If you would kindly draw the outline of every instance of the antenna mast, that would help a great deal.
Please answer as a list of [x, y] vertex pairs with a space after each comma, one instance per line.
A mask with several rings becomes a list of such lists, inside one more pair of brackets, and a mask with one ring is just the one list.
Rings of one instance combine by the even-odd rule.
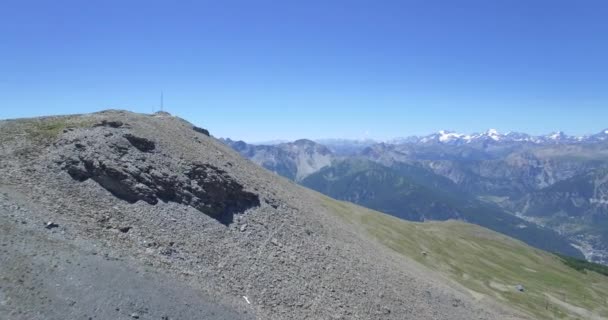
[[163, 93], [161, 90], [161, 94], [160, 101], [161, 99], [160, 103], [161, 101], [160, 107], [160, 111], [163, 111], [164, 107], [164, 98]]

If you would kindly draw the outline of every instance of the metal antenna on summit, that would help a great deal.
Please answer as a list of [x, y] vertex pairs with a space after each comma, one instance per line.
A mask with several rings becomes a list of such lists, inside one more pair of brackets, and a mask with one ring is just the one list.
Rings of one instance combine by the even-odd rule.
[[160, 105], [160, 110], [161, 112], [164, 111], [164, 100], [163, 93], [161, 90]]

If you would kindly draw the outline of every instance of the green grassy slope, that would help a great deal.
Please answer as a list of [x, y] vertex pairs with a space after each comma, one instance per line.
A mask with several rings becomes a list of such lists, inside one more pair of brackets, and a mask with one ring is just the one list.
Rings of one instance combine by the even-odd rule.
[[[562, 259], [552, 254], [528, 246], [521, 242], [479, 226], [453, 221], [423, 223], [409, 222], [384, 214], [347, 203], [320, 196], [322, 202], [329, 210], [350, 223], [359, 227], [372, 238], [402, 255], [409, 257], [468, 288], [472, 294], [480, 299], [488, 297], [522, 311], [537, 319], [608, 319], [608, 277], [594, 272], [580, 272], [566, 265]], [[519, 283], [525, 287], [525, 292], [518, 292], [515, 287]]]
[[459, 219], [482, 226], [518, 239], [538, 248], [575, 257], [583, 258], [582, 253], [570, 245], [567, 240], [554, 231], [542, 228], [510, 214], [495, 206], [486, 204], [459, 190], [457, 186], [450, 181], [425, 170], [404, 164], [392, 169], [371, 161], [351, 159], [336, 163], [313, 174], [302, 180], [301, 184], [336, 199], [348, 201], [407, 220], [414, 221]]

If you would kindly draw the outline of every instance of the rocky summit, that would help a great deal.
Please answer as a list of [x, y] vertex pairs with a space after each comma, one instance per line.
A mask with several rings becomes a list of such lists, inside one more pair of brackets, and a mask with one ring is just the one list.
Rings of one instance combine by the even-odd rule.
[[[607, 311], [598, 299], [608, 292], [606, 280], [568, 269], [557, 257], [479, 227], [462, 224], [413, 224], [353, 205], [332, 200], [259, 167], [209, 135], [208, 131], [166, 113], [147, 115], [115, 110], [90, 114], [0, 121], [0, 319], [527, 319], [550, 318], [558, 312], [563, 317], [578, 317], [582, 307], [592, 307], [601, 316]], [[572, 296], [565, 302], [556, 289], [552, 271], [562, 275], [561, 286], [589, 284], [584, 301]], [[519, 278], [521, 266], [534, 271]], [[514, 286], [521, 283], [527, 290], [519, 292]], [[504, 271], [494, 273], [496, 264]], [[503, 263], [507, 257], [515, 263]], [[544, 309], [545, 301], [553, 309]], [[535, 277], [536, 273], [550, 276]]]

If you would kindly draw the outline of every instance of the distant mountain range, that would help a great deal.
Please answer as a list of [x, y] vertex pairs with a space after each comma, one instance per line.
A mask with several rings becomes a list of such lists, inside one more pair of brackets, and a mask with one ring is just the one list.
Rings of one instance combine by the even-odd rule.
[[491, 129], [483, 133], [467, 134], [445, 131], [421, 137], [408, 137], [383, 142], [337, 139], [314, 141], [304, 139], [272, 145], [251, 145], [241, 141], [221, 140], [242, 155], [271, 171], [338, 199], [346, 200], [402, 218], [416, 221], [458, 219], [478, 224], [514, 237], [540, 248], [576, 256], [582, 252], [587, 259], [608, 264], [608, 129], [596, 134], [574, 137], [560, 132], [539, 136], [513, 132], [503, 134]]
[[518, 132], [513, 132], [501, 133], [494, 129], [490, 129], [482, 133], [465, 134], [447, 130], [440, 130], [439, 132], [424, 136], [411, 136], [403, 138], [397, 138], [385, 142], [392, 144], [401, 144], [405, 143], [418, 144], [431, 144], [436, 143], [458, 145], [485, 143], [501, 144], [510, 143], [520, 143], [525, 142], [533, 144], [549, 144], [572, 143], [594, 143], [608, 140], [608, 129], [595, 134], [579, 136], [570, 136], [561, 131], [557, 131], [546, 135], [534, 135]]

